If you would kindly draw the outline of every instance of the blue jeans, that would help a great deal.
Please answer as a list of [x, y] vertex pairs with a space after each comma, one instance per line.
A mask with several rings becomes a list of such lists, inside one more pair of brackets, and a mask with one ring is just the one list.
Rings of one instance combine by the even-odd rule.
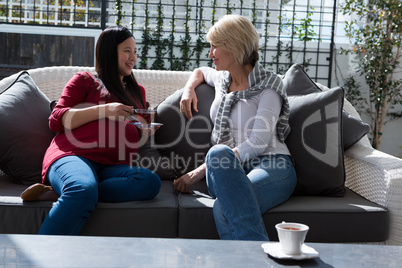
[[39, 234], [64, 235], [78, 235], [86, 221], [94, 210], [98, 202], [121, 202], [152, 199], [158, 194], [161, 186], [160, 178], [156, 174], [149, 170], [144, 168], [126, 165], [106, 165], [91, 161], [85, 158], [77, 156], [66, 156], [54, 162], [49, 169], [47, 175], [47, 180], [52, 186], [56, 192], [60, 197], [47, 216], [41, 227]]
[[221, 239], [230, 240], [245, 240], [268, 241], [268, 237], [262, 217], [262, 214], [268, 210], [284, 202], [291, 196], [296, 185], [296, 173], [290, 156], [286, 155], [265, 155], [254, 158], [242, 165], [234, 153], [228, 146], [222, 145], [215, 145], [209, 151], [206, 158], [206, 176], [208, 188], [210, 195], [216, 199], [213, 210], [216, 226]]

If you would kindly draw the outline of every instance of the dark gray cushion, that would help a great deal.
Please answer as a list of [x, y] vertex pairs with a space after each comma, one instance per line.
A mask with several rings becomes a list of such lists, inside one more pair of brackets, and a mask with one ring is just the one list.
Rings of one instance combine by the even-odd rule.
[[178, 194], [179, 213], [178, 214], [178, 233], [179, 237], [184, 238], [211, 239], [220, 239], [217, 231], [213, 214], [213, 206], [215, 199], [209, 196], [208, 189], [205, 180], [202, 180], [192, 186], [193, 194]]
[[309, 226], [310, 229], [306, 237], [306, 242], [326, 242], [335, 243], [358, 242], [379, 242], [387, 240], [389, 236], [389, 211], [384, 207], [367, 200], [347, 188], [344, 197], [301, 196], [292, 196], [287, 202], [264, 213], [263, 217], [270, 240], [278, 241], [277, 233], [275, 229], [275, 224], [283, 221], [290, 222], [301, 222]]
[[[289, 69], [284, 76], [283, 81], [288, 96], [301, 95], [306, 95], [312, 93], [322, 92], [320, 88], [315, 84], [304, 70], [299, 64], [293, 64]], [[342, 132], [343, 138], [343, 145], [345, 151], [361, 139], [365, 135], [370, 131], [370, 126], [366, 123], [359, 119], [350, 115], [346, 111], [342, 110], [343, 124]]]
[[[386, 208], [369, 201], [348, 189], [346, 189], [345, 195], [341, 197], [311, 196], [293, 196], [286, 202], [264, 213], [263, 218], [270, 240], [278, 241], [277, 233], [275, 229], [275, 224], [285, 221], [292, 222], [301, 222], [306, 224], [311, 228], [306, 238], [306, 242], [325, 242], [329, 243], [336, 242], [340, 243], [351, 242], [379, 242], [387, 240], [389, 235], [389, 213]], [[211, 239], [219, 239], [214, 220], [212, 209], [215, 200], [209, 196], [205, 181], [201, 181], [194, 185], [194, 194], [178, 194], [179, 211], [178, 216], [178, 236], [184, 238]]]
[[43, 157], [47, 148], [55, 134], [49, 129], [48, 122], [48, 118], [50, 114], [50, 101], [36, 86], [34, 82], [27, 72], [21, 72], [15, 81], [6, 89], [0, 93], [0, 124], [1, 128], [0, 137], [0, 168], [16, 182], [20, 184], [29, 185], [41, 181], [41, 173]]
[[[177, 238], [177, 232], [178, 210], [177, 198], [171, 181], [162, 181], [161, 188], [159, 194], [152, 200], [109, 203], [100, 202], [84, 226], [81, 235], [96, 236], [117, 236], [156, 237]], [[49, 201], [31, 202], [24, 202], [20, 197], [20, 193], [27, 188], [25, 186], [16, 184], [6, 175], [0, 175], [0, 215], [1, 219], [8, 219], [2, 221], [0, 225], [0, 233], [25, 234], [37, 234], [45, 217], [52, 207], [53, 202]]]
[[344, 185], [345, 177], [342, 138], [341, 132], [342, 126], [342, 109], [344, 96], [342, 88], [336, 88], [328, 91], [310, 94], [302, 96], [293, 96], [289, 97], [290, 111], [289, 123], [291, 128], [291, 132], [287, 138], [286, 143], [294, 160], [297, 177], [298, 178], [296, 188], [294, 192], [295, 195], [313, 195], [342, 196], [345, 191]]
[[180, 111], [179, 104], [182, 93], [182, 89], [175, 92], [156, 107], [157, 112], [154, 121], [164, 124], [155, 134], [156, 147], [163, 156], [169, 159], [171, 165], [178, 177], [196, 168], [204, 162], [205, 156], [211, 146], [211, 134], [213, 127], [209, 113], [211, 105], [215, 95], [214, 89], [206, 84], [203, 84], [197, 87], [195, 91], [198, 99], [198, 113], [193, 111], [193, 118], [189, 121]]
[[177, 238], [177, 223], [178, 217], [177, 200], [173, 186], [172, 181], [162, 181], [161, 188], [157, 196], [151, 200], [114, 203], [98, 203], [95, 211], [93, 212], [80, 233], [80, 235], [112, 236], [133, 237], [152, 237]]
[[155, 137], [151, 136], [149, 141], [144, 145], [139, 148], [136, 159], [133, 161], [133, 165], [143, 167], [148, 169], [154, 172], [159, 176], [161, 180], [172, 180], [176, 178], [176, 175], [174, 171], [171, 167], [169, 162], [167, 158], [162, 156], [159, 151], [155, 148], [154, 143], [154, 138]]

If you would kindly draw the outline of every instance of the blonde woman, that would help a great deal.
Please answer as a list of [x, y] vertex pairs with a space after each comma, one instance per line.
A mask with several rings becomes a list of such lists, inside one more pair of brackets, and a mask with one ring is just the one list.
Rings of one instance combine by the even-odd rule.
[[266, 71], [259, 62], [258, 47], [259, 35], [249, 20], [245, 17], [237, 15], [226, 15], [208, 30], [207, 39], [211, 46], [209, 56], [214, 61], [215, 69], [204, 67], [195, 70], [186, 85], [180, 103], [180, 109], [187, 118], [192, 118], [192, 108], [197, 112], [197, 99], [194, 88], [204, 82], [216, 88], [215, 98], [211, 106], [210, 115], [214, 125], [211, 137], [215, 144], [209, 151], [204, 164], [174, 181], [175, 189], [182, 192], [191, 192], [191, 186], [205, 176], [210, 194], [216, 198], [213, 209], [217, 229], [221, 239], [240, 240], [269, 240], [261, 214], [286, 201], [291, 195], [296, 185], [296, 175], [290, 153], [284, 141], [291, 130], [288, 123], [289, 105], [282, 81], [276, 74]]

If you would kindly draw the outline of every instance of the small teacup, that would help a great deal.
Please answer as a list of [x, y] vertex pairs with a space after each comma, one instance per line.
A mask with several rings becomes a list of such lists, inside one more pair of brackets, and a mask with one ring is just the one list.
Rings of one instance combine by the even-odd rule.
[[136, 109], [134, 110], [137, 115], [138, 118], [142, 124], [146, 126], [151, 124], [154, 118], [156, 112], [155, 110], [147, 109]]
[[290, 255], [299, 255], [303, 252], [301, 249], [304, 243], [306, 235], [309, 229], [308, 225], [297, 223], [287, 223], [283, 222], [275, 225], [278, 235], [280, 244], [284, 253]]

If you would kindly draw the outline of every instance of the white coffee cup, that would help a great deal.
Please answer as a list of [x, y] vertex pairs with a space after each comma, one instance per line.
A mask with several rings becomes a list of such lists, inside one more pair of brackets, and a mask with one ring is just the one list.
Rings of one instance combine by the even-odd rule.
[[308, 225], [297, 223], [290, 223], [283, 222], [275, 225], [278, 235], [280, 244], [284, 253], [290, 255], [299, 255], [302, 253], [301, 248], [304, 243], [306, 235], [309, 229]]

